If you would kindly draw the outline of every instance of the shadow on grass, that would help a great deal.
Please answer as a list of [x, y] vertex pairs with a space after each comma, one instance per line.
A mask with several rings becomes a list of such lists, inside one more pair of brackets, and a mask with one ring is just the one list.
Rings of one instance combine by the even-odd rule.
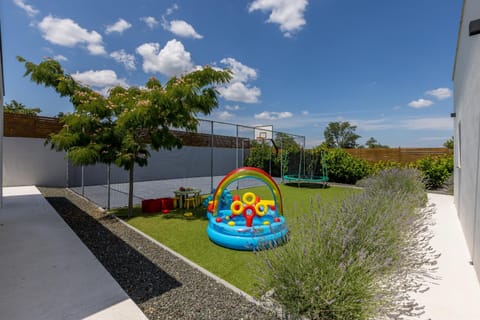
[[323, 183], [313, 183], [299, 182], [301, 183], [293, 182], [289, 182], [284, 184], [291, 187], [303, 188], [316, 189], [326, 189], [331, 187], [327, 184]]
[[[170, 290], [181, 286], [182, 284], [159, 267], [108, 229], [87, 213], [72, 203], [67, 198], [61, 197], [46, 197], [47, 201], [55, 208], [58, 213], [102, 264], [136, 304], [145, 302]], [[111, 219], [106, 217], [103, 219]]]
[[189, 209], [184, 208], [182, 209], [175, 209], [165, 214], [160, 212], [144, 213], [140, 207], [136, 207], [134, 208], [132, 216], [128, 217], [127, 208], [123, 208], [111, 210], [110, 212], [123, 220], [128, 221], [133, 218], [137, 217], [141, 217], [147, 219], [152, 218], [156, 218], [160, 217], [163, 219], [168, 220], [172, 219], [188, 221], [197, 220], [203, 220], [207, 221], [207, 210], [204, 206], [200, 206], [195, 208]]

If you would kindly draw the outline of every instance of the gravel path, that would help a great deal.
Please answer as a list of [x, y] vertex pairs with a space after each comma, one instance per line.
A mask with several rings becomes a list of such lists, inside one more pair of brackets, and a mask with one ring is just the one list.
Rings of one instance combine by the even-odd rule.
[[275, 315], [270, 313], [197, 270], [114, 219], [107, 216], [93, 204], [81, 198], [71, 191], [58, 188], [38, 188], [54, 208], [85, 244], [150, 320], [162, 319], [274, 319]]

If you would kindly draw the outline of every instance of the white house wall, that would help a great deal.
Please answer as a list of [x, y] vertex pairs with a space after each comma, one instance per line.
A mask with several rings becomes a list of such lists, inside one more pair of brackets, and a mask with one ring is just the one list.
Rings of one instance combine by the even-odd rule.
[[459, 37], [454, 75], [455, 127], [455, 191], [454, 195], [459, 217], [463, 227], [466, 240], [478, 275], [480, 276], [480, 173], [479, 169], [480, 161], [480, 34], [469, 36], [469, 21], [480, 19], [480, 0], [465, 0], [463, 17]]

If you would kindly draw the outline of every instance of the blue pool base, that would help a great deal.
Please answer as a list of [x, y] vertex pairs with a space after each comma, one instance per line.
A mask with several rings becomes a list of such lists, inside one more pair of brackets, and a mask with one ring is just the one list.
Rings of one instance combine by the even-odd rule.
[[282, 216], [279, 222], [273, 222], [269, 225], [255, 224], [251, 227], [247, 227], [243, 224], [238, 224], [234, 226], [230, 226], [224, 222], [220, 223], [216, 222], [214, 217], [209, 214], [209, 224], [207, 228], [207, 233], [211, 241], [221, 246], [232, 249], [239, 250], [248, 251], [265, 249], [280, 244], [285, 241], [288, 230], [285, 224], [285, 220]]

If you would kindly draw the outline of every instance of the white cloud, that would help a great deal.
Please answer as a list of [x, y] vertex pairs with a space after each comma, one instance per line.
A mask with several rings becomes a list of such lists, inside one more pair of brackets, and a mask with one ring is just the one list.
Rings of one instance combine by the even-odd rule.
[[309, 115], [309, 111], [308, 110], [304, 110], [300, 113], [304, 116], [308, 116]]
[[58, 54], [60, 55], [55, 55], [53, 58], [54, 60], [59, 61], [68, 61], [68, 60], [65, 56]]
[[233, 106], [227, 105], [226, 104], [225, 109], [231, 111], [236, 111], [241, 110], [240, 106], [237, 105]]
[[453, 130], [453, 122], [452, 118], [448, 117], [439, 117], [437, 118], [423, 118], [406, 120], [402, 121], [402, 127], [413, 130]]
[[109, 34], [113, 32], [122, 33], [126, 30], [130, 28], [132, 25], [128, 22], [125, 20], [120, 18], [117, 22], [111, 25], [108, 25], [105, 32], [107, 33], [105, 34]]
[[408, 105], [413, 108], [422, 108], [427, 107], [433, 105], [433, 102], [430, 100], [421, 98], [421, 99], [411, 101]]
[[106, 54], [105, 48], [104, 48], [102, 44], [96, 44], [92, 43], [87, 45], [87, 50], [93, 55], [101, 55]]
[[121, 63], [124, 65], [127, 70], [134, 70], [136, 69], [135, 62], [136, 64], [135, 56], [132, 54], [127, 54], [122, 48], [121, 50], [110, 53], [110, 57], [112, 57], [116, 62]]
[[100, 88], [111, 87], [119, 85], [120, 86], [126, 87], [128, 86], [125, 79], [119, 79], [115, 71], [111, 70], [100, 70], [96, 71], [91, 70], [83, 72], [77, 72], [71, 75], [75, 80], [83, 84], [88, 86]]
[[173, 4], [171, 7], [166, 10], [166, 14], [164, 15], [168, 15], [167, 16], [172, 14], [174, 11], [179, 9], [179, 8], [177, 4]]
[[255, 80], [257, 77], [257, 72], [252, 68], [245, 65], [238, 61], [233, 58], [225, 58], [220, 61], [221, 63], [226, 65], [232, 72], [233, 73], [232, 77], [231, 82], [246, 82], [250, 80]]
[[254, 0], [249, 7], [249, 12], [260, 10], [264, 12], [271, 12], [267, 22], [272, 23], [280, 24], [280, 29], [286, 37], [291, 37], [294, 33], [299, 31], [306, 23], [304, 16], [305, 11], [308, 4], [308, 0]]
[[350, 120], [351, 124], [356, 125], [360, 131], [361, 130], [369, 131], [376, 130], [382, 130], [391, 129], [395, 127], [394, 123], [390, 123], [386, 120], [388, 119], [378, 119], [356, 120]]
[[227, 100], [248, 103], [254, 103], [258, 102], [258, 99], [261, 94], [261, 90], [256, 87], [247, 87], [244, 83], [240, 82], [233, 82], [227, 86], [218, 88], [218, 90], [224, 99], [225, 98]]
[[447, 136], [444, 136], [442, 137], [420, 137], [419, 140], [424, 141], [439, 141], [443, 142], [451, 137]]
[[173, 20], [169, 22], [169, 21], [164, 20], [162, 24], [162, 26], [164, 29], [169, 31], [178, 36], [189, 38], [200, 39], [204, 38], [203, 37], [203, 36], [197, 33], [193, 27], [193, 26], [183, 20]]
[[231, 113], [227, 111], [222, 111], [218, 113], [217, 116], [220, 120], [226, 120], [231, 119], [234, 115]]
[[438, 89], [430, 90], [425, 92], [426, 95], [432, 96], [439, 100], [443, 100], [451, 97], [452, 96], [452, 92], [451, 89], [447, 88], [436, 88]]
[[15, 4], [26, 12], [28, 16], [32, 17], [39, 13], [39, 10], [35, 9], [32, 5], [27, 4], [22, 0], [14, 0], [14, 2]]
[[256, 119], [269, 120], [274, 120], [285, 119], [293, 117], [293, 114], [290, 112], [274, 112], [264, 111], [262, 112], [254, 115], [255, 120]]
[[99, 55], [107, 53], [102, 43], [102, 36], [95, 31], [89, 31], [79, 26], [77, 23], [70, 19], [61, 19], [55, 18], [50, 15], [45, 17], [38, 25], [44, 39], [54, 44], [69, 47], [74, 47], [78, 45], [86, 45], [87, 50], [94, 55]]
[[147, 17], [142, 17], [141, 20], [146, 23], [147, 26], [151, 29], [153, 29], [155, 26], [159, 24], [159, 22], [153, 17], [149, 16]]
[[229, 84], [223, 87], [218, 88], [219, 91], [226, 100], [248, 103], [257, 103], [262, 92], [259, 88], [254, 86], [250, 86], [246, 83], [250, 80], [253, 80], [257, 78], [257, 73], [254, 69], [243, 64], [233, 58], [223, 58], [221, 63], [226, 65], [232, 72], [232, 78]]
[[175, 39], [168, 41], [163, 49], [160, 50], [160, 45], [157, 43], [146, 43], [136, 48], [136, 52], [143, 57], [143, 69], [146, 73], [151, 72], [153, 73], [158, 72], [168, 76], [178, 75], [192, 70], [193, 66], [190, 53], [186, 50], [181, 42]]

